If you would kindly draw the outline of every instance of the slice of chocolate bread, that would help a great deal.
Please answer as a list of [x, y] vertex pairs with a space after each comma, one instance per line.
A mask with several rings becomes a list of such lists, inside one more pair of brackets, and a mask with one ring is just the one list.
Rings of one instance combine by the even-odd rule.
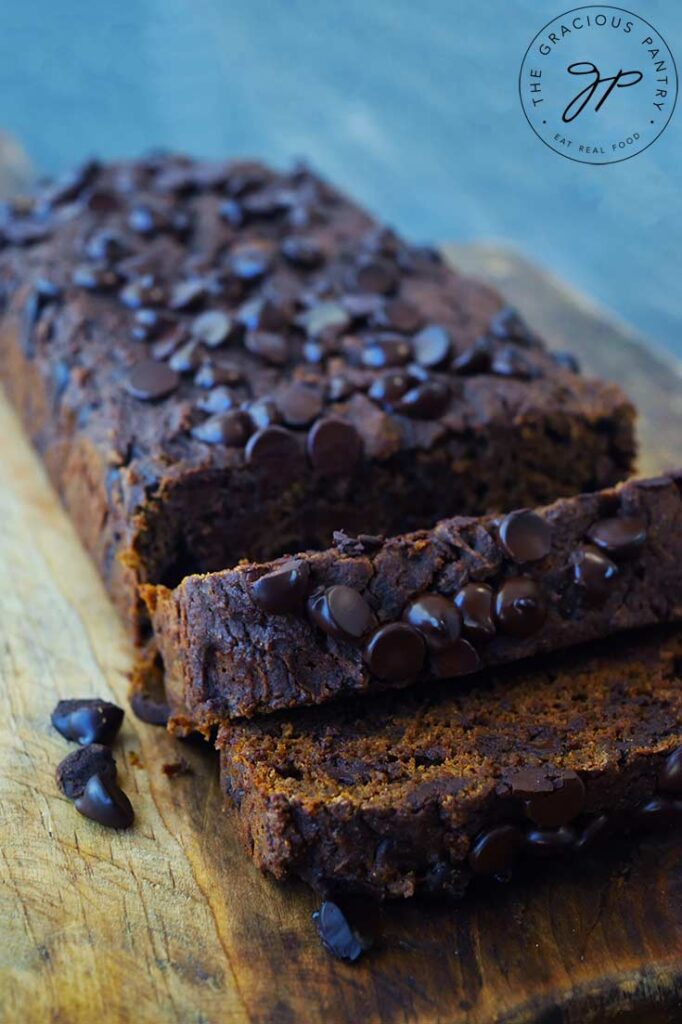
[[682, 618], [682, 473], [654, 479], [635, 481], [602, 492], [565, 499], [535, 511], [519, 510], [505, 516], [443, 520], [430, 530], [389, 538], [337, 536], [337, 547], [260, 565], [246, 564], [221, 573], [188, 577], [173, 591], [158, 587], [144, 589], [165, 671], [167, 691], [179, 730], [195, 727], [206, 730], [223, 719], [301, 705], [322, 703], [340, 695], [467, 675], [485, 667], [588, 641], [637, 626]]
[[146, 619], [136, 591], [140, 582], [176, 584], [189, 572], [223, 569], [245, 557], [261, 561], [291, 551], [328, 545], [333, 529], [390, 533], [426, 526], [445, 516], [538, 503], [613, 483], [627, 475], [633, 459], [633, 409], [617, 386], [581, 378], [571, 358], [553, 356], [494, 292], [453, 272], [434, 251], [407, 244], [305, 168], [280, 175], [258, 163], [203, 163], [174, 155], [106, 166], [92, 161], [31, 199], [0, 207], [0, 375], [120, 610], [140, 639]]
[[498, 670], [498, 678], [465, 692], [446, 684], [263, 718], [254, 722], [224, 724], [219, 733], [223, 787], [234, 806], [243, 842], [260, 868], [280, 879], [296, 874], [328, 894], [352, 890], [380, 897], [406, 897], [418, 892], [462, 893], [473, 876], [507, 875], [518, 861], [582, 855], [615, 832], [668, 828], [682, 821], [682, 633], [659, 628], [547, 659], [541, 667]]

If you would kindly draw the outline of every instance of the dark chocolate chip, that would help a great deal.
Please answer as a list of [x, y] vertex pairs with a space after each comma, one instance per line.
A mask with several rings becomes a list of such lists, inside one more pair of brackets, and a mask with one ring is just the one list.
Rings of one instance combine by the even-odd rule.
[[238, 228], [244, 223], [244, 214], [240, 205], [236, 199], [227, 199], [219, 206], [219, 215], [232, 226]]
[[569, 352], [565, 351], [559, 351], [551, 354], [554, 362], [561, 367], [568, 370], [573, 373], [580, 374], [581, 370], [580, 364], [576, 356]]
[[98, 189], [90, 192], [86, 197], [83, 204], [86, 209], [97, 214], [103, 214], [117, 212], [121, 206], [120, 198], [113, 192], [105, 189]]
[[158, 212], [147, 206], [143, 205], [139, 205], [132, 208], [128, 217], [128, 225], [132, 231], [145, 236], [151, 236], [157, 233], [165, 227], [165, 220]]
[[56, 776], [57, 784], [62, 793], [70, 799], [75, 799], [82, 794], [90, 777], [95, 774], [99, 774], [105, 778], [112, 780], [116, 780], [116, 763], [109, 747], [95, 743], [78, 748], [60, 762], [56, 770]]
[[194, 309], [203, 303], [208, 295], [207, 281], [197, 278], [179, 282], [173, 287], [169, 298], [169, 307], [174, 310], [187, 310]]
[[282, 241], [281, 248], [282, 253], [287, 260], [294, 265], [303, 269], [314, 269], [320, 266], [324, 261], [324, 252], [316, 242], [302, 236], [289, 236]]
[[259, 430], [251, 436], [246, 446], [245, 452], [247, 463], [254, 467], [264, 470], [279, 472], [287, 463], [298, 459], [301, 453], [298, 441], [295, 435], [285, 428], [275, 425], [271, 425]]
[[207, 361], [200, 366], [194, 378], [195, 385], [201, 388], [213, 388], [218, 385], [235, 385], [241, 382], [242, 378], [242, 374], [238, 367], [234, 365], [223, 363], [215, 363], [211, 361]]
[[134, 817], [133, 809], [128, 798], [115, 781], [100, 774], [93, 774], [86, 783], [83, 793], [75, 801], [76, 809], [83, 815], [105, 826], [118, 829], [127, 828], [132, 824]]
[[375, 379], [370, 386], [368, 393], [370, 398], [385, 405], [392, 406], [409, 390], [413, 382], [407, 373], [397, 371], [386, 373]]
[[[169, 360], [168, 364], [170, 368], [180, 374], [191, 373], [195, 371], [200, 364], [200, 357], [197, 340], [192, 339], [174, 350]], [[155, 354], [159, 351], [157, 347]]]
[[343, 295], [341, 301], [343, 306], [353, 320], [359, 322], [364, 321], [378, 313], [382, 303], [382, 299], [377, 294], [351, 294]]
[[322, 302], [301, 314], [296, 318], [296, 322], [311, 338], [324, 337], [338, 337], [349, 328], [351, 321], [349, 314], [340, 303], [332, 301]]
[[585, 802], [585, 787], [579, 776], [569, 769], [553, 770], [528, 768], [517, 772], [510, 780], [513, 795], [522, 799], [526, 815], [537, 825], [543, 828], [553, 828], [569, 823], [581, 813]]
[[138, 309], [144, 306], [154, 306], [163, 305], [165, 301], [165, 291], [152, 275], [144, 275], [140, 278], [132, 281], [123, 288], [119, 294], [120, 301], [129, 308]]
[[210, 348], [216, 348], [228, 341], [233, 330], [233, 320], [227, 313], [215, 310], [203, 313], [194, 319], [191, 326], [191, 332], [194, 337]]
[[585, 545], [578, 548], [574, 555], [573, 575], [575, 583], [583, 589], [590, 603], [599, 604], [604, 603], [613, 590], [614, 584], [619, 574], [619, 568], [608, 556], [592, 545]]
[[424, 640], [419, 632], [406, 623], [390, 623], [379, 628], [370, 639], [365, 650], [365, 659], [371, 672], [381, 679], [394, 682], [407, 681], [417, 676], [422, 668], [426, 652]]
[[228, 447], [242, 447], [247, 441], [253, 430], [252, 422], [247, 413], [237, 410], [216, 414], [192, 428], [191, 434], [195, 439], [208, 444], [222, 445]]
[[538, 631], [544, 624], [547, 612], [546, 601], [537, 583], [532, 579], [525, 577], [512, 577], [505, 581], [495, 597], [495, 610], [497, 621], [504, 633], [518, 637], [526, 637]]
[[394, 407], [397, 412], [412, 418], [429, 420], [437, 418], [444, 413], [450, 401], [450, 393], [446, 385], [437, 381], [432, 381], [421, 384], [409, 390], [396, 402]]
[[252, 587], [253, 599], [268, 614], [283, 614], [300, 610], [303, 601], [307, 594], [309, 583], [309, 563], [296, 559], [288, 559], [270, 572], [256, 580]]
[[682, 746], [675, 750], [667, 757], [659, 774], [658, 783], [658, 787], [662, 792], [678, 795], [682, 795]]
[[339, 584], [311, 596], [308, 602], [308, 611], [311, 619], [324, 631], [335, 638], [343, 640], [360, 640], [372, 627], [375, 621], [371, 607], [359, 592], [348, 586]]
[[307, 426], [320, 415], [323, 407], [323, 397], [319, 388], [299, 382], [294, 382], [276, 395], [276, 402], [284, 421], [288, 426], [297, 427], [303, 427]]
[[424, 593], [410, 602], [404, 610], [402, 618], [422, 634], [430, 651], [441, 651], [451, 646], [458, 640], [461, 630], [461, 616], [451, 599], [435, 593]]
[[354, 269], [353, 275], [355, 288], [360, 292], [366, 293], [389, 294], [395, 290], [399, 282], [399, 272], [396, 266], [387, 260], [376, 258], [363, 258]]
[[233, 275], [239, 279], [248, 282], [256, 281], [264, 276], [270, 268], [275, 249], [272, 244], [266, 241], [253, 240], [240, 243], [234, 246], [229, 254], [228, 265]]
[[245, 407], [255, 426], [260, 430], [273, 424], [278, 424], [281, 420], [281, 416], [275, 402], [267, 398], [262, 398], [249, 403]]
[[647, 534], [645, 523], [640, 517], [630, 517], [610, 518], [599, 521], [591, 527], [587, 534], [588, 539], [599, 548], [615, 558], [629, 556], [639, 550], [646, 542]]
[[148, 401], [158, 400], [168, 396], [177, 389], [180, 383], [180, 375], [164, 363], [151, 359], [138, 362], [131, 368], [128, 375], [127, 386], [129, 393], [138, 399]]
[[175, 320], [156, 309], [141, 307], [134, 312], [132, 334], [133, 338], [138, 341], [146, 341], [157, 338], [165, 332], [179, 330], [182, 334], [182, 329]]
[[288, 341], [283, 335], [267, 331], [255, 331], [247, 333], [245, 344], [248, 351], [270, 364], [276, 366], [285, 366], [289, 359], [290, 351]]
[[485, 830], [478, 835], [472, 845], [468, 858], [470, 867], [477, 874], [492, 875], [508, 873], [522, 848], [524, 841], [523, 833], [516, 825], [508, 824], [501, 824]]
[[272, 300], [261, 297], [257, 297], [250, 300], [240, 306], [237, 316], [238, 323], [247, 331], [254, 331], [259, 330], [276, 332], [282, 330], [288, 326], [292, 312], [285, 306]]
[[492, 590], [486, 583], [468, 583], [455, 595], [454, 602], [461, 614], [464, 634], [477, 643], [484, 643], [489, 641], [494, 637], [496, 632], [493, 618], [493, 611], [494, 595]]
[[74, 285], [89, 291], [99, 291], [103, 292], [115, 290], [119, 283], [119, 275], [113, 270], [105, 266], [82, 264], [73, 269], [72, 280]]
[[207, 413], [214, 414], [224, 413], [233, 410], [238, 403], [233, 392], [228, 388], [224, 386], [219, 386], [213, 388], [199, 398], [196, 404], [199, 409]]
[[454, 373], [465, 376], [489, 373], [491, 369], [494, 352], [494, 345], [488, 338], [482, 337], [475, 340], [473, 344], [454, 359], [452, 367]]
[[334, 402], [343, 401], [351, 396], [356, 390], [355, 386], [350, 379], [340, 374], [335, 374], [329, 378], [327, 385], [327, 397], [329, 401]]
[[390, 337], [374, 337], [371, 342], [362, 349], [361, 356], [361, 363], [368, 368], [376, 369], [403, 366], [412, 360], [412, 351], [410, 343], [406, 339]]
[[678, 799], [668, 796], [655, 796], [637, 809], [633, 816], [633, 823], [635, 828], [646, 830], [664, 830], [676, 826], [682, 822], [682, 799]]
[[167, 726], [170, 716], [170, 707], [166, 701], [142, 690], [136, 690], [130, 698], [129, 704], [137, 718], [147, 724], [162, 727]]
[[379, 326], [405, 334], [412, 334], [422, 326], [423, 319], [418, 309], [408, 302], [398, 297], [387, 301], [374, 317], [374, 322]]
[[54, 206], [74, 202], [85, 188], [92, 184], [100, 169], [100, 165], [98, 161], [92, 159], [84, 162], [75, 169], [61, 177], [47, 188], [41, 197], [48, 206]]
[[533, 511], [524, 509], [512, 512], [503, 519], [499, 527], [499, 537], [508, 556], [520, 563], [536, 561], [546, 557], [550, 550], [551, 544], [551, 529], [547, 521]]
[[431, 658], [431, 666], [432, 672], [437, 678], [446, 679], [474, 673], [480, 668], [480, 656], [471, 643], [463, 637], [444, 650], [432, 653]]
[[604, 841], [611, 838], [615, 829], [615, 825], [612, 818], [605, 814], [599, 814], [586, 823], [578, 835], [575, 845], [575, 850], [582, 853], [602, 845]]
[[82, 745], [112, 742], [123, 721], [124, 713], [120, 707], [98, 698], [88, 698], [86, 699], [71, 699], [59, 701], [51, 715], [52, 725], [67, 739], [76, 741]]
[[310, 462], [315, 470], [324, 476], [336, 476], [351, 475], [362, 456], [363, 444], [361, 437], [353, 425], [336, 417], [327, 417], [317, 421], [309, 431], [307, 439], [307, 449]]
[[429, 324], [420, 331], [413, 339], [414, 359], [422, 366], [429, 369], [439, 367], [446, 362], [451, 353], [452, 345], [452, 339], [449, 331], [443, 326], [439, 324]]
[[313, 913], [312, 917], [323, 945], [330, 954], [345, 961], [354, 962], [370, 947], [353, 929], [339, 907], [334, 902], [326, 901], [321, 904], [320, 910]]
[[120, 234], [108, 229], [95, 232], [89, 239], [85, 248], [86, 255], [91, 259], [97, 262], [109, 264], [121, 259], [130, 253], [130, 247], [127, 242]]
[[513, 340], [519, 343], [527, 342], [531, 337], [529, 329], [517, 311], [511, 307], [504, 307], [495, 314], [490, 320], [489, 329], [490, 334], [501, 340]]
[[571, 827], [565, 825], [555, 829], [532, 829], [526, 834], [525, 841], [526, 849], [535, 856], [549, 858], [562, 855], [574, 848], [576, 840], [576, 831]]
[[491, 371], [494, 375], [522, 380], [530, 380], [539, 376], [539, 370], [524, 354], [511, 344], [500, 349], [493, 357], [491, 365]]

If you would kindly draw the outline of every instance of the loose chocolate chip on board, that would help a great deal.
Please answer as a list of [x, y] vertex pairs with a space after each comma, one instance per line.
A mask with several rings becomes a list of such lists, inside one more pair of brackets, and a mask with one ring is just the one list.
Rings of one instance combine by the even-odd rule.
[[289, 559], [270, 572], [256, 580], [252, 587], [252, 593], [257, 604], [269, 614], [283, 614], [300, 610], [308, 590], [309, 580], [309, 563], [296, 559]]
[[533, 511], [525, 509], [512, 512], [503, 519], [498, 530], [500, 540], [508, 556], [516, 561], [521, 563], [537, 561], [545, 557], [549, 553], [551, 546], [551, 529], [548, 523], [543, 518]]
[[75, 750], [60, 762], [56, 770], [57, 785], [63, 794], [70, 799], [75, 799], [82, 795], [89, 778], [96, 773], [109, 780], [116, 780], [116, 763], [109, 747], [99, 744], [93, 743]]
[[682, 795], [682, 746], [671, 753], [666, 759], [659, 775], [658, 784], [658, 788], [662, 791], [669, 794]]
[[586, 852], [599, 846], [613, 835], [615, 828], [615, 823], [609, 815], [600, 813], [587, 822], [579, 833], [575, 843], [575, 848], [578, 853]]
[[406, 681], [417, 676], [421, 670], [424, 662], [426, 651], [425, 643], [421, 634], [407, 623], [391, 623], [378, 628], [366, 645], [365, 659], [371, 672], [379, 678], [387, 681], [398, 682]]
[[446, 679], [470, 674], [476, 672], [480, 666], [480, 656], [471, 643], [464, 638], [460, 638], [445, 650], [433, 652], [431, 656], [431, 668], [433, 673], [437, 678]]
[[146, 724], [163, 727], [167, 726], [170, 716], [170, 707], [166, 701], [142, 690], [136, 690], [130, 698], [130, 705], [137, 718]]
[[451, 646], [459, 639], [462, 625], [461, 615], [452, 600], [436, 593], [424, 593], [410, 602], [403, 611], [403, 619], [421, 633], [430, 651], [442, 651]]
[[575, 847], [576, 839], [576, 832], [571, 826], [562, 826], [555, 829], [546, 829], [538, 828], [530, 830], [525, 836], [525, 847], [527, 851], [537, 857], [548, 858], [563, 855]]
[[469, 853], [469, 865], [476, 874], [492, 875], [503, 874], [509, 871], [522, 849], [524, 842], [524, 837], [518, 826], [510, 824], [502, 824], [490, 828], [480, 833], [476, 838]]
[[599, 548], [615, 558], [622, 557], [627, 557], [638, 551], [645, 544], [647, 537], [646, 525], [640, 517], [620, 517], [604, 519], [594, 524], [587, 533], [588, 539]]
[[530, 636], [541, 628], [545, 621], [547, 610], [545, 599], [537, 583], [532, 579], [525, 577], [514, 577], [506, 580], [496, 595], [495, 604], [496, 618], [503, 632], [513, 636], [522, 637]]
[[345, 961], [354, 962], [369, 948], [369, 944], [354, 931], [346, 917], [338, 905], [330, 901], [324, 901], [318, 911], [314, 912], [312, 916], [319, 936], [326, 950], [334, 956]]
[[618, 566], [603, 552], [591, 545], [583, 545], [574, 553], [573, 575], [575, 583], [583, 589], [589, 602], [595, 604], [602, 604], [607, 600], [614, 587], [619, 571]]
[[127, 796], [115, 781], [100, 774], [95, 774], [90, 777], [86, 784], [82, 794], [75, 800], [76, 809], [83, 815], [107, 827], [121, 829], [129, 827], [135, 818], [132, 806]]
[[166, 364], [153, 359], [149, 359], [138, 362], [130, 369], [127, 381], [127, 389], [132, 396], [142, 401], [155, 401], [166, 397], [178, 388], [180, 381], [180, 375]]
[[51, 720], [55, 728], [67, 739], [75, 741], [82, 745], [97, 743], [110, 744], [118, 732], [123, 721], [124, 713], [121, 708], [109, 702], [94, 697], [94, 699], [72, 699], [59, 701], [52, 713]]
[[375, 621], [371, 607], [359, 592], [343, 584], [339, 584], [312, 595], [308, 602], [308, 613], [313, 622], [330, 635], [341, 640], [359, 641], [372, 627]]
[[477, 643], [484, 643], [489, 641], [495, 636], [496, 630], [493, 617], [494, 594], [490, 586], [483, 583], [468, 583], [455, 595], [454, 602], [461, 613], [464, 633], [471, 640]]
[[353, 425], [336, 417], [327, 417], [317, 421], [309, 431], [307, 439], [307, 450], [310, 461], [314, 469], [319, 473], [326, 476], [338, 476], [349, 475], [353, 472], [361, 458], [363, 450], [362, 439]]

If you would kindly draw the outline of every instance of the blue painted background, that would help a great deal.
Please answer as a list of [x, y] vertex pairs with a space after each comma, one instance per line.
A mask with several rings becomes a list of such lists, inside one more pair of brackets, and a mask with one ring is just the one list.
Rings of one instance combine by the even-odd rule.
[[[133, 154], [154, 146], [179, 148], [204, 155], [262, 155], [282, 164], [300, 154], [418, 241], [493, 239], [509, 242], [585, 290], [670, 351], [682, 357], [682, 101], [667, 131], [650, 150], [625, 163], [598, 168], [572, 163], [548, 151], [531, 132], [520, 109], [517, 88], [519, 66], [528, 43], [543, 24], [570, 5], [562, 0], [215, 0], [2, 0], [0, 7], [0, 128], [18, 139], [39, 171], [60, 171], [87, 154]], [[630, 0], [630, 4], [661, 31], [682, 66], [682, 2], [675, 0]]]

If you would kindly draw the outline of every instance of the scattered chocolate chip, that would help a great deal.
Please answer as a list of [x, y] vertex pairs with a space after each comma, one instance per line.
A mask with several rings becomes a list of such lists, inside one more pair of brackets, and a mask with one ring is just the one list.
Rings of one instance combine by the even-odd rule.
[[512, 512], [503, 519], [498, 529], [499, 537], [507, 555], [514, 560], [521, 563], [537, 561], [547, 556], [551, 547], [551, 528], [547, 521], [533, 511], [525, 509]]
[[362, 349], [361, 356], [361, 362], [366, 367], [374, 369], [403, 366], [412, 360], [412, 351], [410, 343], [406, 339], [390, 337], [374, 337], [371, 342]]
[[479, 834], [473, 842], [468, 858], [470, 867], [476, 874], [491, 875], [504, 874], [510, 870], [523, 847], [524, 839], [522, 832], [516, 825], [508, 824], [501, 824], [487, 829]]
[[67, 739], [75, 741], [82, 745], [112, 742], [123, 721], [124, 713], [120, 707], [98, 698], [89, 698], [85, 699], [71, 699], [59, 701], [52, 713], [51, 720], [54, 727]]
[[252, 587], [253, 599], [267, 614], [283, 614], [300, 610], [303, 601], [307, 594], [309, 583], [309, 566], [307, 562], [296, 559], [289, 559], [279, 564], [275, 569], [256, 580]]
[[489, 332], [492, 336], [502, 340], [512, 340], [518, 343], [528, 342], [531, 338], [529, 329], [517, 311], [511, 307], [504, 307], [491, 318], [489, 326]]
[[525, 577], [512, 577], [505, 581], [495, 597], [495, 612], [497, 620], [503, 632], [518, 637], [526, 637], [538, 631], [544, 623], [547, 612], [546, 601], [537, 583], [532, 579]]
[[424, 593], [410, 602], [403, 611], [402, 618], [421, 633], [430, 651], [441, 651], [453, 645], [459, 639], [462, 623], [460, 613], [451, 600], [439, 594], [431, 593]]
[[409, 390], [413, 383], [407, 373], [396, 371], [383, 374], [375, 379], [370, 386], [368, 393], [370, 398], [384, 405], [392, 406]]
[[156, 309], [143, 307], [134, 311], [132, 334], [133, 338], [138, 341], [148, 341], [167, 332], [178, 330], [182, 334], [182, 330], [175, 320]]
[[127, 389], [132, 396], [140, 400], [149, 401], [158, 400], [168, 396], [180, 386], [180, 375], [168, 365], [153, 359], [148, 359], [136, 363], [129, 371], [127, 383]]
[[412, 334], [422, 326], [423, 319], [418, 309], [402, 298], [389, 299], [375, 315], [374, 320], [377, 325], [404, 334]]
[[350, 293], [342, 297], [341, 302], [344, 308], [354, 321], [364, 321], [378, 313], [382, 303], [382, 299], [377, 294], [354, 294]]
[[163, 305], [165, 301], [165, 292], [163, 288], [156, 280], [153, 275], [146, 274], [141, 277], [128, 283], [119, 294], [120, 301], [129, 308], [136, 309], [146, 306], [154, 306]]
[[362, 456], [363, 446], [362, 440], [354, 425], [335, 417], [326, 417], [317, 421], [309, 431], [307, 439], [307, 450], [310, 461], [314, 469], [322, 475], [331, 476], [351, 475]]
[[224, 386], [219, 386], [211, 389], [205, 394], [200, 396], [196, 403], [197, 407], [202, 411], [211, 414], [225, 413], [234, 409], [238, 403], [233, 392], [228, 388]]
[[134, 817], [133, 809], [127, 796], [115, 781], [100, 774], [93, 774], [86, 783], [83, 793], [75, 801], [76, 809], [83, 815], [104, 826], [118, 829], [127, 828], [132, 824]]
[[339, 640], [360, 640], [374, 625], [374, 615], [371, 608], [365, 599], [359, 592], [348, 586], [340, 584], [311, 595], [308, 601], [308, 612], [311, 620], [325, 632]]
[[276, 403], [279, 409], [283, 420], [288, 426], [297, 427], [306, 427], [321, 414], [323, 406], [322, 392], [317, 387], [308, 385], [302, 382], [293, 382], [277, 394]]
[[136, 690], [130, 698], [129, 703], [136, 717], [143, 722], [150, 725], [164, 727], [168, 724], [170, 716], [170, 707], [166, 701], [143, 690]]
[[285, 428], [276, 425], [272, 425], [259, 430], [251, 436], [246, 446], [245, 452], [247, 463], [254, 467], [266, 470], [279, 470], [288, 462], [300, 458], [300, 449], [296, 436]]
[[539, 376], [539, 370], [523, 353], [513, 346], [509, 345], [502, 348], [494, 354], [491, 365], [491, 371], [494, 375], [522, 380], [530, 380]]
[[583, 545], [577, 549], [574, 555], [573, 574], [575, 583], [583, 589], [590, 603], [599, 604], [604, 603], [611, 593], [615, 582], [619, 574], [619, 569], [617, 565], [596, 547], [589, 545]]
[[288, 362], [290, 354], [289, 344], [283, 335], [264, 331], [256, 331], [247, 333], [245, 344], [248, 351], [274, 366], [284, 366]]
[[445, 650], [432, 653], [431, 658], [431, 670], [436, 677], [442, 679], [455, 678], [462, 675], [467, 675], [478, 671], [481, 663], [480, 656], [471, 643], [464, 638], [460, 638]]
[[526, 849], [535, 856], [549, 858], [562, 855], [574, 848], [576, 840], [576, 831], [571, 827], [565, 825], [555, 829], [542, 829], [538, 828], [530, 830], [526, 835], [525, 840]]
[[346, 400], [354, 393], [355, 387], [352, 381], [348, 378], [340, 374], [335, 374], [328, 379], [327, 386], [327, 399], [332, 402], [337, 402]]
[[351, 962], [356, 961], [369, 947], [368, 943], [362, 939], [353, 929], [340, 908], [334, 902], [326, 901], [321, 904], [320, 910], [313, 913], [312, 917], [323, 945], [330, 954], [340, 959]]
[[268, 298], [256, 297], [241, 305], [237, 315], [237, 322], [247, 331], [254, 331], [259, 330], [276, 332], [282, 330], [288, 326], [292, 312], [285, 306]]
[[468, 583], [455, 595], [454, 602], [461, 614], [464, 634], [477, 643], [484, 643], [490, 641], [495, 635], [496, 631], [493, 618], [494, 593], [488, 585], [483, 583]]
[[395, 291], [399, 282], [399, 272], [396, 266], [387, 260], [375, 258], [362, 258], [354, 269], [353, 276], [354, 287], [360, 292], [367, 293], [375, 293], [385, 295]]
[[121, 205], [119, 197], [112, 191], [105, 189], [92, 190], [85, 198], [84, 203], [85, 208], [94, 213], [99, 214], [104, 214], [116, 212], [120, 209]]
[[436, 368], [442, 366], [450, 356], [452, 347], [452, 339], [449, 331], [443, 326], [439, 324], [429, 324], [416, 334], [412, 342], [415, 360], [422, 366], [428, 369]]
[[316, 242], [302, 236], [289, 236], [282, 241], [281, 248], [282, 253], [287, 260], [294, 265], [303, 269], [314, 269], [320, 266], [324, 261], [324, 252]]
[[74, 269], [72, 276], [72, 281], [74, 285], [89, 291], [99, 291], [103, 292], [115, 290], [119, 283], [119, 275], [113, 270], [104, 266], [81, 264]]
[[678, 795], [682, 795], [682, 746], [675, 750], [667, 757], [659, 774], [658, 783], [658, 787], [662, 792]]
[[200, 355], [197, 341], [192, 339], [174, 350], [170, 357], [168, 364], [170, 368], [180, 374], [192, 373], [197, 369], [200, 364]]
[[454, 359], [452, 369], [454, 373], [465, 376], [489, 373], [491, 369], [494, 352], [494, 346], [488, 338], [482, 337], [475, 340], [473, 344]]
[[156, 234], [165, 227], [165, 220], [158, 212], [147, 206], [143, 205], [139, 205], [132, 208], [128, 217], [128, 225], [133, 232], [146, 236], [150, 236]]
[[211, 348], [216, 348], [226, 343], [230, 338], [233, 328], [233, 320], [228, 314], [221, 311], [207, 311], [194, 319], [191, 326], [191, 332], [194, 338]]
[[551, 354], [554, 362], [558, 365], [576, 374], [581, 374], [581, 369], [580, 364], [576, 356], [569, 352], [565, 351], [559, 351]]
[[599, 521], [591, 527], [587, 534], [588, 539], [599, 548], [615, 558], [630, 556], [640, 549], [646, 541], [647, 535], [645, 523], [640, 517], [631, 517], [610, 518]]
[[270, 268], [275, 249], [270, 242], [254, 240], [236, 244], [229, 253], [228, 264], [232, 274], [239, 279], [248, 282], [256, 281], [264, 276]]
[[62, 176], [58, 179], [43, 192], [42, 199], [50, 207], [72, 202], [77, 199], [87, 186], [93, 183], [100, 169], [99, 161], [92, 159], [84, 162], [74, 170]]
[[275, 402], [267, 398], [262, 398], [249, 403], [245, 407], [255, 426], [259, 430], [281, 421], [281, 416]]
[[75, 799], [82, 794], [90, 777], [95, 774], [99, 774], [105, 778], [112, 780], [116, 780], [116, 763], [109, 747], [97, 743], [93, 743], [76, 749], [60, 762], [56, 770], [57, 785], [63, 794], [70, 799]]
[[394, 407], [397, 412], [412, 418], [429, 420], [437, 418], [444, 413], [450, 401], [450, 393], [446, 385], [438, 381], [434, 381], [421, 384], [409, 390], [395, 403]]
[[207, 444], [231, 447], [243, 447], [253, 430], [252, 422], [247, 414], [242, 411], [236, 410], [216, 414], [192, 428], [191, 433], [195, 439]]
[[109, 229], [103, 229], [91, 235], [85, 247], [85, 254], [95, 262], [110, 264], [121, 259], [130, 253], [130, 247], [126, 240], [119, 234]]
[[654, 796], [635, 811], [633, 823], [636, 828], [647, 830], [661, 830], [673, 827], [682, 822], [682, 799], [678, 799], [668, 796]]
[[328, 301], [317, 304], [297, 317], [296, 322], [311, 338], [326, 337], [338, 337], [348, 329], [351, 322], [349, 314], [339, 302]]
[[588, 821], [579, 833], [575, 843], [575, 851], [582, 853], [601, 845], [607, 839], [611, 837], [614, 831], [614, 821], [606, 814], [599, 814]]
[[365, 651], [365, 659], [371, 672], [381, 679], [394, 682], [406, 681], [417, 676], [422, 669], [426, 651], [424, 640], [419, 632], [406, 623], [390, 623], [379, 628], [373, 635], [367, 644]]
[[172, 289], [170, 295], [168, 304], [170, 309], [174, 310], [183, 311], [194, 309], [206, 300], [208, 293], [207, 281], [197, 278], [178, 282]]
[[238, 367], [230, 364], [222, 363], [215, 363], [212, 361], [206, 361], [200, 366], [195, 375], [194, 380], [195, 385], [199, 387], [208, 389], [216, 387], [218, 385], [234, 385], [239, 384], [242, 380], [242, 374]]

